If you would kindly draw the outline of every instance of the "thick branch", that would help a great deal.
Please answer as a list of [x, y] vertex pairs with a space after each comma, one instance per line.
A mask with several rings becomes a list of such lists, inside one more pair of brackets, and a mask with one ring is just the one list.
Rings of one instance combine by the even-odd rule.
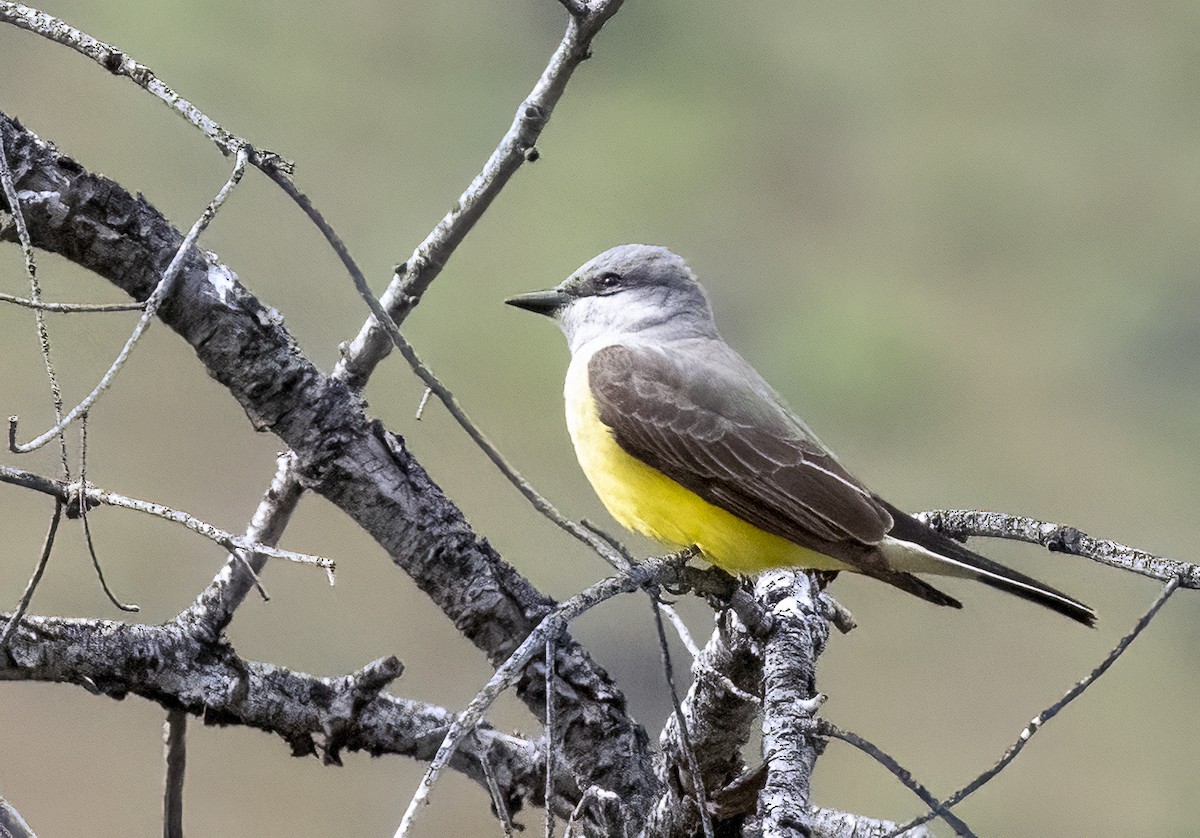
[[[692, 666], [694, 680], [683, 702], [690, 738], [711, 803], [712, 815], [716, 821], [733, 821], [754, 810], [755, 788], [750, 788], [748, 797], [740, 794], [738, 782], [746, 768], [740, 754], [750, 737], [752, 725], [762, 707], [758, 695], [762, 677], [762, 659], [757, 643], [731, 609], [718, 612], [718, 626]], [[689, 838], [697, 832], [700, 824], [680, 743], [678, 726], [674, 716], [670, 717], [660, 737], [661, 753], [657, 770], [666, 788], [652, 812], [646, 834], [671, 838]]]
[[[325, 679], [239, 658], [229, 644], [200, 642], [175, 626], [126, 625], [120, 622], [43, 617], [23, 619], [9, 646], [9, 659], [0, 658], [0, 680], [75, 683], [91, 692], [121, 699], [132, 692], [170, 709], [182, 709], [213, 725], [244, 725], [278, 735], [288, 743], [294, 756], [320, 754], [326, 763], [338, 764], [343, 750], [430, 759], [453, 715], [441, 708], [384, 694], [380, 691], [400, 674], [403, 666], [394, 658], [373, 662], [352, 675]], [[540, 802], [541, 784], [537, 745], [481, 727], [461, 747], [452, 766], [487, 787], [480, 761], [487, 758], [510, 806], [519, 806], [522, 800]]]
[[809, 727], [820, 701], [816, 688], [815, 666], [828, 638], [828, 625], [821, 615], [816, 586], [804, 572], [771, 571], [758, 576], [755, 587], [757, 596], [766, 604], [773, 619], [773, 625], [765, 641], [763, 657], [763, 750], [767, 768], [765, 785], [759, 797], [759, 811], [764, 838], [783, 838], [787, 836], [806, 836], [812, 831], [807, 807], [813, 766], [824, 747], [824, 740], [803, 732]]
[[[323, 376], [300, 352], [275, 313], [260, 304], [216, 258], [193, 250], [187, 257], [173, 294], [159, 313], [162, 319], [190, 343], [210, 374], [237, 399], [256, 428], [273, 431], [296, 453], [300, 483], [328, 498], [364, 528], [494, 663], [505, 659], [553, 605], [472, 532], [464, 518], [397, 438], [366, 418], [359, 401], [345, 384]], [[6, 117], [0, 117], [34, 242], [104, 276], [138, 300], [145, 299], [182, 237], [153, 207], [107, 179], [90, 174]], [[577, 643], [565, 636], [560, 642], [556, 666], [562, 688], [558, 701], [564, 759], [584, 787], [598, 784], [637, 806], [655, 789], [645, 731], [628, 719], [624, 697]], [[540, 714], [545, 685], [534, 676], [520, 683], [517, 693]]]

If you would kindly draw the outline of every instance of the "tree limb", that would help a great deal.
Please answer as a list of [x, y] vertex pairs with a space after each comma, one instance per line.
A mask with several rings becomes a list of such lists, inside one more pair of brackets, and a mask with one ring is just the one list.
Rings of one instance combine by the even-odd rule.
[[801, 731], [808, 727], [822, 699], [816, 689], [815, 664], [828, 638], [828, 624], [820, 615], [816, 585], [806, 573], [791, 571], [768, 571], [756, 578], [755, 594], [767, 606], [774, 623], [763, 645], [763, 753], [767, 768], [765, 784], [759, 796], [758, 812], [765, 838], [806, 837], [811, 829], [807, 808], [813, 767], [824, 746], [823, 739]]
[[[344, 383], [325, 377], [302, 355], [276, 313], [260, 304], [214, 256], [193, 250], [186, 255], [174, 292], [160, 310], [161, 319], [190, 343], [211, 376], [231, 391], [257, 429], [274, 432], [293, 450], [298, 466], [298, 483], [325, 496], [368, 532], [494, 664], [506, 658], [554, 605], [471, 531], [463, 516], [396, 437], [365, 416], [359, 399]], [[24, 208], [35, 245], [58, 253], [106, 278], [138, 300], [145, 300], [182, 237], [154, 208], [103, 177], [93, 175], [6, 117], [0, 117], [18, 186], [28, 198]], [[658, 785], [651, 771], [646, 733], [627, 716], [624, 696], [575, 641], [560, 637], [556, 667], [562, 689], [558, 701], [564, 761], [584, 788], [596, 784], [632, 802], [648, 799]], [[545, 683], [533, 676], [520, 682], [517, 693], [540, 717]]]
[[[428, 761], [454, 715], [439, 707], [388, 695], [381, 690], [401, 674], [403, 667], [394, 657], [375, 661], [357, 672], [336, 678], [322, 678], [240, 658], [227, 642], [201, 642], [171, 623], [164, 626], [128, 625], [120, 622], [29, 616], [21, 620], [9, 646], [9, 655], [0, 659], [0, 681], [35, 681], [78, 684], [93, 693], [120, 699], [133, 693], [167, 707], [201, 717], [206, 725], [243, 725], [275, 734], [288, 742], [293, 755], [320, 755], [326, 764], [340, 764], [341, 751], [365, 751], [373, 755], [398, 754]], [[536, 744], [479, 725], [475, 736], [462, 744], [450, 765], [487, 788], [481, 761], [487, 759], [507, 802], [514, 810], [523, 801], [541, 802], [541, 775]]]

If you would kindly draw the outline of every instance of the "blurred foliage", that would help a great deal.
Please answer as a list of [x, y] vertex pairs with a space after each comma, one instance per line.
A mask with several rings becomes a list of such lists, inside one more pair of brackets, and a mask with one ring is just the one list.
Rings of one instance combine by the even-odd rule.
[[[577, 74], [543, 138], [541, 161], [521, 171], [454, 258], [405, 328], [417, 347], [511, 459], [569, 515], [608, 521], [573, 462], [558, 396], [567, 353], [552, 326], [499, 305], [504, 295], [553, 284], [597, 251], [626, 240], [665, 243], [688, 257], [711, 291], [723, 330], [863, 478], [904, 507], [990, 507], [1047, 518], [1183, 559], [1200, 537], [1195, 508], [1200, 227], [1200, 5], [1162, 0], [1139, 3], [714, 4], [628, 2]], [[565, 15], [556, 3], [369, 2], [345, 5], [72, 1], [44, 8], [127, 51], [229, 129], [298, 162], [297, 180], [339, 230], [378, 289], [448, 208], [490, 152], [560, 37]], [[861, 628], [833, 641], [820, 666], [827, 716], [887, 748], [934, 791], [949, 792], [994, 760], [1026, 722], [1091, 668], [1154, 595], [1153, 583], [1028, 549], [988, 544], [987, 551], [1076, 594], [1101, 610], [1095, 633], [990, 591], [950, 584], [968, 609], [942, 612], [863, 579], [839, 579], [834, 590]], [[1016, 764], [960, 810], [981, 835], [1186, 835], [1198, 815], [1191, 786], [1199, 768], [1193, 599], [1183, 592], [1110, 675], [1038, 737]], [[340, 559], [337, 588], [296, 567], [273, 567], [265, 578], [272, 602], [247, 601], [230, 633], [242, 655], [335, 675], [392, 652], [409, 666], [396, 691], [457, 708], [486, 680], [487, 665], [367, 539], [320, 499], [308, 498], [284, 543]], [[92, 417], [90, 476], [104, 487], [182, 507], [228, 529], [240, 530], [272, 473], [276, 439], [260, 435], [174, 336], [158, 327]], [[43, 835], [148, 834], [158, 829], [161, 711], [138, 698], [117, 704], [66, 686], [10, 684], [0, 690], [0, 790]], [[0, 30], [0, 108], [188, 226], [224, 178], [229, 162], [155, 100], [65, 49], [8, 27]], [[420, 766], [350, 755], [341, 770], [288, 757], [284, 743], [245, 730], [192, 728], [186, 822], [195, 834], [382, 834], [395, 827]], [[607, 572], [601, 562], [532, 513], [434, 404], [414, 422], [421, 388], [396, 358], [380, 369], [368, 392], [371, 410], [404, 437], [481, 532], [544, 590], [565, 597]], [[276, 188], [252, 177], [204, 238], [260, 297], [281, 311], [310, 358], [327, 370], [367, 314], [333, 257]], [[101, 553], [116, 590], [158, 621], [181, 609], [221, 564], [213, 545], [125, 512], [94, 515]], [[656, 731], [669, 709], [646, 602], [632, 597], [586, 617], [575, 629], [628, 692], [635, 715]], [[879, 768], [834, 743], [817, 767], [817, 802], [895, 819], [918, 811], [917, 802]], [[55, 352], [69, 400], [80, 398], [118, 349], [131, 320], [110, 315], [52, 319]], [[3, 309], [4, 405], [30, 432], [51, 416], [29, 312]], [[74, 533], [62, 538], [34, 610], [112, 618]], [[47, 502], [4, 488], [0, 587], [14, 603], [35, 558]], [[484, 793], [456, 777], [437, 789], [422, 834], [495, 834]], [[45, 255], [41, 275], [50, 300], [113, 300], [113, 290]], [[16, 248], [0, 264], [2, 290], [19, 293], [24, 281]], [[494, 714], [498, 725], [535, 731], [536, 722], [512, 704]], [[702, 603], [683, 603], [697, 634], [711, 623]], [[51, 450], [21, 464], [53, 473]]]

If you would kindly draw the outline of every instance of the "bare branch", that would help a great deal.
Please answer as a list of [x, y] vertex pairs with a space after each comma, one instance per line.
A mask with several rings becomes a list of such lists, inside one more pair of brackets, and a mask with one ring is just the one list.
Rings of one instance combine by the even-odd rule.
[[[365, 751], [373, 755], [398, 754], [424, 761], [432, 758], [436, 743], [454, 717], [446, 709], [389, 695], [381, 690], [401, 674], [403, 667], [396, 658], [384, 658], [339, 678], [322, 678], [238, 657], [228, 643], [199, 641], [171, 623], [164, 626], [128, 625], [121, 622], [28, 616], [21, 621], [9, 645], [9, 656], [0, 656], [0, 681], [31, 681], [78, 684], [90, 692], [120, 699], [131, 693], [202, 718], [206, 724], [242, 725], [275, 734], [287, 742], [293, 756], [320, 754], [327, 764], [338, 764], [342, 751]], [[503, 798], [513, 808], [525, 800], [539, 800], [542, 780], [537, 745], [480, 724], [473, 739], [464, 744], [449, 766], [486, 786], [480, 764], [489, 760]], [[171, 663], [163, 666], [146, 666], [147, 659]]]
[[[1099, 665], [1083, 678], [1060, 699], [1041, 713], [1035, 716], [1001, 758], [990, 768], [951, 796], [941, 805], [946, 808], [953, 807], [987, 783], [1013, 761], [1037, 731], [1084, 692], [1109, 669], [1153, 619], [1165, 603], [1183, 583], [1177, 578], [1168, 581], [1163, 587], [1159, 595], [1130, 631], [1116, 645]], [[902, 830], [925, 822], [942, 812], [938, 811], [914, 820], [897, 829]]]
[[[153, 320], [160, 306], [174, 287], [176, 279], [184, 263], [184, 256], [194, 247], [195, 243], [241, 180], [247, 161], [247, 153], [244, 147], [238, 151], [233, 171], [229, 178], [192, 227], [177, 249], [167, 269], [153, 291], [145, 301], [145, 307], [130, 336], [116, 358], [91, 393], [65, 416], [57, 418], [56, 425], [25, 445], [16, 443], [17, 417], [9, 417], [9, 448], [15, 453], [28, 453], [41, 447], [58, 435], [69, 425], [90, 409], [109, 386], [127, 360], [138, 341]], [[14, 213], [18, 210], [16, 198], [9, 197]]]
[[11, 804], [0, 796], [0, 834], [8, 838], [36, 838], [35, 834], [18, 812]]
[[[890, 821], [874, 819], [829, 809], [814, 807], [809, 810], [814, 838], [884, 838], [895, 833], [898, 825]], [[934, 838], [933, 833], [923, 826], [916, 826], [900, 834], [895, 838]]]
[[[111, 604], [119, 610], [129, 613], [137, 613], [141, 609], [135, 604], [122, 602], [118, 599], [108, 583], [97, 553], [88, 517], [89, 501], [83, 493], [77, 493], [78, 503], [75, 508], [82, 523], [87, 549], [102, 589]], [[80, 485], [87, 485], [88, 439], [88, 416], [85, 412], [80, 421]]]
[[773, 838], [807, 835], [809, 784], [815, 761], [823, 749], [823, 741], [811, 735], [798, 735], [809, 726], [820, 702], [815, 683], [815, 664], [828, 638], [828, 625], [820, 615], [815, 584], [806, 573], [791, 571], [770, 571], [760, 575], [755, 582], [756, 597], [767, 606], [774, 623], [766, 639], [763, 656], [763, 753], [768, 768], [765, 786], [760, 794], [758, 810], [764, 835]]
[[[362, 404], [346, 385], [322, 376], [296, 348], [279, 317], [258, 302], [217, 258], [193, 249], [179, 278], [179, 286], [158, 315], [189, 342], [212, 376], [237, 399], [256, 428], [273, 431], [296, 453], [298, 483], [327, 497], [367, 531], [470, 639], [496, 663], [505, 659], [553, 605], [471, 531], [461, 512], [446, 497], [399, 440], [365, 417]], [[20, 187], [46, 195], [44, 202], [26, 209], [34, 244], [59, 253], [119, 285], [136, 298], [146, 297], [155, 284], [163, 253], [182, 238], [156, 211], [115, 184], [83, 170], [75, 163], [60, 166], [58, 153], [1, 115], [0, 130], [17, 139], [8, 147], [18, 159], [13, 168]], [[574, 639], [559, 639], [556, 667], [562, 690], [558, 707], [560, 726], [571, 733], [563, 742], [564, 773], [633, 801], [654, 796], [657, 784], [651, 769], [646, 732], [629, 718], [623, 696]], [[535, 677], [519, 684], [517, 693], [539, 716], [544, 710], [543, 682]], [[73, 224], [87, 223], [99, 233], [85, 249], [69, 233]]]
[[673, 718], [677, 730], [679, 750], [684, 757], [691, 788], [686, 790], [694, 800], [694, 807], [698, 814], [704, 838], [714, 838], [714, 832], [704, 777], [688, 728], [687, 715], [682, 707], [675, 681], [668, 641], [657, 595], [651, 595], [651, 603], [663, 664], [665, 676], [674, 712]]
[[[514, 831], [514, 827], [508, 804], [501, 791], [489, 759], [485, 755], [479, 764], [484, 776], [485, 783], [491, 796], [496, 815], [500, 820], [507, 838], [512, 838]], [[548, 789], [546, 800], [550, 800], [550, 793]]]
[[50, 303], [23, 298], [0, 292], [0, 302], [5, 302], [28, 308], [56, 313], [87, 313], [139, 311], [144, 309], [144, 302], [105, 304], [70, 303]]
[[[57, 17], [24, 5], [3, 0], [0, 4], [0, 21], [34, 33], [68, 47], [93, 60], [113, 75], [126, 77], [164, 103], [209, 138], [228, 157], [250, 148], [247, 141], [227, 131], [160, 80], [149, 67], [137, 62], [115, 46], [102, 42], [68, 24]], [[293, 171], [293, 164], [272, 153], [250, 149], [250, 164], [267, 171], [281, 169], [287, 172]]]
[[925, 523], [953, 537], [981, 536], [999, 538], [1040, 545], [1052, 551], [1085, 557], [1109, 566], [1122, 569], [1162, 581], [1177, 580], [1181, 588], [1200, 588], [1200, 565], [1164, 558], [1110, 540], [1096, 539], [1073, 527], [1004, 513], [972, 510], [935, 510], [919, 513], [916, 517]]
[[831, 723], [824, 720], [813, 720], [806, 726], [818, 736], [840, 739], [857, 748], [881, 764], [924, 802], [935, 810], [934, 814], [944, 819], [961, 838], [977, 838], [970, 828], [959, 818], [949, 811], [949, 807], [938, 803], [937, 799], [918, 781], [890, 755], [855, 733], [841, 730]]
[[20, 620], [27, 610], [37, 586], [42, 578], [50, 556], [59, 524], [61, 520], [64, 504], [61, 500], [56, 500], [55, 509], [34, 572], [28, 582], [17, 609], [7, 622], [3, 631], [0, 635], [0, 651], [6, 648]]
[[134, 510], [178, 524], [227, 548], [242, 553], [260, 553], [266, 556], [315, 566], [325, 570], [332, 585], [335, 566], [334, 560], [325, 557], [285, 550], [253, 542], [207, 523], [185, 512], [156, 503], [132, 498], [91, 485], [84, 486], [78, 483], [65, 483], [11, 467], [0, 465], [0, 482], [29, 488], [55, 497], [68, 506], [68, 516], [83, 502], [93, 506], [105, 505]]
[[653, 580], [666, 569], [679, 566], [692, 556], [690, 550], [662, 558], [650, 558], [617, 575], [601, 580], [550, 611], [522, 641], [519, 647], [497, 668], [488, 682], [453, 722], [408, 806], [395, 837], [401, 838], [409, 833], [421, 804], [426, 802], [440, 772], [466, 737], [479, 723], [496, 698], [520, 678], [526, 666], [550, 639], [563, 636], [567, 625], [579, 615], [617, 595], [634, 591]]
[[[44, 312], [41, 307], [41, 292], [36, 270], [36, 262], [32, 244], [20, 205], [20, 197], [16, 190], [11, 169], [8, 164], [5, 143], [0, 135], [0, 185], [11, 210], [13, 221], [24, 258], [30, 293], [30, 301], [34, 306], [36, 328], [41, 352], [51, 393], [53, 410], [56, 424], [62, 424], [63, 398], [51, 356], [51, 345]], [[58, 434], [63, 479], [70, 479], [70, 469], [65, 434], [60, 430]]]

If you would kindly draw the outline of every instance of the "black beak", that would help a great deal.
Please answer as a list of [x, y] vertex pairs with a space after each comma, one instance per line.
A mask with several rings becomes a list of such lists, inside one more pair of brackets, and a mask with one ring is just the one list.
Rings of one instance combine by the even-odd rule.
[[549, 316], [553, 316], [571, 300], [568, 295], [557, 289], [531, 292], [515, 296], [505, 300], [506, 304], [532, 312]]

